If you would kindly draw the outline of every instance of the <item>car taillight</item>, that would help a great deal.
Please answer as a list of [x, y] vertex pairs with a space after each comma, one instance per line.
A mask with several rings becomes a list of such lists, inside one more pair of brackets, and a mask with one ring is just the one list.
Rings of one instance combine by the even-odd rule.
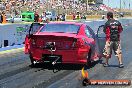
[[84, 42], [80, 39], [74, 39], [73, 41], [72, 48], [80, 48], [84, 46]]

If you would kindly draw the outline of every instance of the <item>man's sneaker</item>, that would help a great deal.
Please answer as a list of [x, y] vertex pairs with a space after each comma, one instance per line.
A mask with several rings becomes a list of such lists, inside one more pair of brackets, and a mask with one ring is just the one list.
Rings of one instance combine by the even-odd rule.
[[119, 64], [119, 68], [123, 68], [125, 66], [123, 64]]
[[104, 67], [108, 67], [110, 65], [106, 63], [103, 64]]

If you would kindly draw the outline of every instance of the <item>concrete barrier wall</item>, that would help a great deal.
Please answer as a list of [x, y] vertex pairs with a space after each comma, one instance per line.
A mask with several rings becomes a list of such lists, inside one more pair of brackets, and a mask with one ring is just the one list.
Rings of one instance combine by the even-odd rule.
[[[27, 30], [28, 30], [31, 24], [7, 24], [5, 25], [0, 25], [0, 47], [3, 47], [7, 44], [5, 43], [9, 43], [6, 45], [10, 46], [14, 45], [21, 44], [24, 42], [26, 34], [27, 34]], [[85, 23], [93, 29], [96, 34], [98, 27], [101, 25], [105, 25], [103, 24], [107, 21], [105, 20], [97, 20], [95, 21], [84, 21], [84, 23]], [[132, 24], [132, 19], [119, 19], [119, 21], [123, 24], [121, 25], [128, 25]], [[124, 27], [126, 26], [122, 26]]]
[[67, 15], [66, 18], [68, 20], [73, 20], [73, 16], [71, 15]]
[[30, 27], [30, 24], [8, 24], [10, 25], [6, 24], [8, 25], [0, 25], [0, 47], [9, 46], [11, 46], [17, 44], [22, 44], [24, 40], [25, 36], [27, 32], [28, 31], [18, 31], [17, 32], [18, 28], [22, 28], [26, 30], [27, 29], [29, 29], [26, 27]]
[[[103, 17], [100, 15], [86, 15], [86, 19], [101, 19]], [[66, 15], [66, 20], [73, 20], [73, 15]]]

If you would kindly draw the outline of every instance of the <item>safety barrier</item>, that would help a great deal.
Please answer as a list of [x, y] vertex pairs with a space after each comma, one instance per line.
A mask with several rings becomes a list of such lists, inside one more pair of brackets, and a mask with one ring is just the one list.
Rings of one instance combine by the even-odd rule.
[[[87, 14], [86, 19], [101, 19], [103, 17], [100, 15], [88, 15]], [[66, 20], [73, 20], [73, 15], [67, 15], [66, 18]]]
[[73, 15], [67, 15], [66, 18], [66, 20], [73, 20]]
[[103, 17], [100, 15], [88, 15], [87, 14], [86, 19], [101, 19]]
[[[26, 34], [28, 33], [28, 30], [31, 24], [30, 23], [28, 24], [9, 24], [1, 25], [0, 23], [0, 48], [3, 47], [10, 46], [14, 45], [21, 44], [24, 42]], [[106, 21], [107, 20], [97, 20], [93, 21], [84, 21], [84, 23], [85, 23], [93, 29], [96, 34], [96, 32], [99, 26], [104, 24]], [[124, 28], [126, 24], [126, 26], [128, 25], [132, 25], [132, 19], [128, 19], [124, 18], [118, 20], [122, 23], [122, 24]]]
[[22, 44], [24, 41], [25, 36], [27, 33], [28, 28], [29, 30], [30, 24], [7, 24], [5, 25], [0, 25], [0, 47], [12, 46], [13, 45], [18, 44]]

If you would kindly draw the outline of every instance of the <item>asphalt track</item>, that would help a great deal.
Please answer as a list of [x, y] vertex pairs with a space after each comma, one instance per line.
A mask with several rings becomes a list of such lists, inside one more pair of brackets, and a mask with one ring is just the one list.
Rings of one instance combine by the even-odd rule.
[[[80, 80], [81, 74], [81, 68], [84, 66], [78, 65], [73, 65], [69, 64], [61, 65], [62, 64], [56, 65], [54, 68], [52, 65], [48, 64], [38, 64], [36, 68], [32, 68], [30, 65], [30, 61], [28, 55], [25, 55], [22, 48], [17, 50], [14, 50], [6, 52], [0, 54], [0, 88], [33, 88], [31, 87], [38, 88], [47, 88], [45, 87], [52, 88], [85, 88], [85, 87], [82, 86], [82, 80]], [[127, 26], [121, 35], [122, 44], [123, 60], [125, 67], [123, 68], [118, 68], [118, 63], [117, 58], [113, 55], [109, 62], [110, 66], [110, 67], [103, 68], [102, 63], [101, 61], [96, 63], [94, 63], [92, 67], [88, 69], [90, 79], [127, 79], [132, 80], [132, 59], [131, 61], [132, 49], [132, 26]], [[127, 88], [132, 88], [132, 86], [87, 86], [86, 88], [122, 88], [126, 87]]]

